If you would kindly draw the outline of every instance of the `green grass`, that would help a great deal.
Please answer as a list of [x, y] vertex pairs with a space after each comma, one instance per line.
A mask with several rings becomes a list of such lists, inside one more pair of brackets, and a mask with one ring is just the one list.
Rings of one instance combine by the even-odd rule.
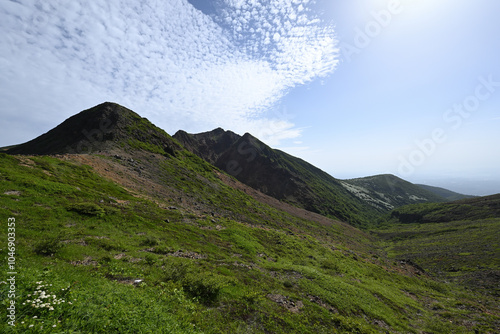
[[436, 276], [442, 276], [446, 278], [463, 282], [465, 280], [477, 287], [483, 285], [491, 293], [500, 295], [500, 291], [497, 285], [482, 278], [483, 281], [472, 282], [475, 274], [478, 278], [481, 274], [491, 275], [492, 279], [500, 272], [500, 243], [498, 239], [498, 235], [500, 228], [500, 218], [468, 220], [439, 223], [397, 225], [392, 227], [376, 230], [374, 233], [381, 238], [390, 256], [394, 258], [405, 259], [410, 259]]
[[[493, 331], [498, 315], [477, 311], [477, 295], [456, 285], [439, 282], [430, 277], [415, 277], [384, 258], [372, 244], [372, 238], [362, 232], [340, 224], [328, 226], [294, 217], [255, 201], [244, 193], [228, 187], [218, 179], [211, 166], [192, 155], [185, 153], [165, 160], [157, 167], [163, 170], [161, 185], [189, 193], [193, 201], [217, 211], [217, 216], [193, 214], [182, 209], [170, 210], [163, 208], [172, 202], [167, 198], [161, 203], [133, 195], [120, 186], [97, 175], [88, 167], [49, 157], [19, 158], [0, 154], [0, 218], [6, 223], [9, 217], [16, 218], [16, 327], [10, 326], [4, 321], [0, 325], [0, 332], [23, 333], [29, 330], [40, 333], [333, 333], [431, 332], [435, 333], [466, 332], [470, 330]], [[34, 291], [44, 291], [51, 296], [42, 308], [33, 306]], [[7, 285], [1, 284], [1, 315], [4, 320], [8, 304]], [[2, 257], [7, 257], [7, 228], [0, 230]], [[468, 260], [473, 251], [465, 248], [458, 257]], [[272, 296], [280, 296], [286, 303], [277, 303]], [[132, 284], [137, 279], [143, 280], [139, 285]]]

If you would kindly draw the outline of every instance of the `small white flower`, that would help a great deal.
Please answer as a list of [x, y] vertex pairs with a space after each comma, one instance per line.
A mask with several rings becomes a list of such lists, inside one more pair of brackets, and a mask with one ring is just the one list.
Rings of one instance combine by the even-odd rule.
[[72, 302], [69, 302], [67, 303], [72, 305]]
[[33, 319], [37, 319], [37, 316], [33, 316]]
[[35, 325], [32, 324], [28, 326], [30, 327], [28, 328], [31, 328]]
[[57, 325], [53, 324], [55, 325], [51, 326], [55, 328]]
[[49, 306], [49, 310], [52, 311], [55, 309], [51, 306], [50, 308]]

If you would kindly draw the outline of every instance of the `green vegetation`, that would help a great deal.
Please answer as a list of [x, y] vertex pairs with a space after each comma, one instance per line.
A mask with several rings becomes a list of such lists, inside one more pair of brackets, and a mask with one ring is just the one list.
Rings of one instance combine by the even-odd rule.
[[376, 236], [381, 239], [381, 243], [388, 252], [390, 257], [409, 260], [428, 271], [438, 278], [456, 282], [482, 292], [487, 295], [499, 297], [500, 291], [497, 283], [500, 276], [500, 244], [498, 236], [500, 227], [500, 195], [494, 195], [486, 197], [467, 199], [449, 203], [412, 205], [403, 207], [393, 211], [387, 224], [372, 232]]
[[498, 236], [498, 231], [500, 227], [500, 218], [493, 219], [456, 221], [443, 223], [409, 224], [394, 226], [375, 231], [376, 235], [382, 239], [391, 257], [401, 259], [410, 260], [434, 275], [449, 280], [457, 281], [471, 287], [481, 287], [485, 289], [484, 293], [500, 296], [500, 290], [497, 283], [500, 272], [500, 242]]
[[[190, 153], [179, 151], [176, 155], [153, 162], [147, 168], [162, 171], [154, 182], [155, 191], [169, 192], [177, 197], [133, 192], [96, 174], [90, 167], [54, 157], [36, 157], [0, 155], [0, 219], [16, 218], [16, 327], [1, 322], [0, 332], [24, 333], [31, 329], [36, 333], [71, 332], [94, 333], [325, 333], [409, 333], [494, 332], [499, 310], [494, 304], [479, 305], [478, 300], [489, 300], [472, 290], [468, 290], [455, 283], [444, 283], [423, 275], [418, 275], [385, 258], [373, 244], [374, 238], [345, 224], [332, 222], [328, 224], [303, 219], [272, 208], [223, 183], [212, 166]], [[1, 315], [4, 320], [8, 301], [6, 285], [1, 285]], [[5, 223], [0, 233], [2, 258], [7, 257]], [[467, 261], [476, 251], [466, 247], [456, 254]], [[113, 159], [105, 157], [94, 157], [104, 164]], [[492, 233], [495, 224], [485, 221]]]
[[500, 195], [491, 195], [493, 196], [482, 197], [462, 200], [453, 202], [441, 203], [430, 203], [410, 205], [395, 209], [391, 213], [390, 221], [392, 224], [397, 223], [411, 224], [412, 223], [433, 223], [448, 222], [460, 220], [474, 220], [500, 217]]

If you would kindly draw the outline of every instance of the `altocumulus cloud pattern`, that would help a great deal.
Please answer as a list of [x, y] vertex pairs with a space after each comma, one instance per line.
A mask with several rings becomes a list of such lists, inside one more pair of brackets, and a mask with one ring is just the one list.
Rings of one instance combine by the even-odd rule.
[[[0, 67], [2, 74], [0, 81], [0, 102], [10, 109], [11, 117], [29, 107], [26, 100], [37, 101], [42, 111], [50, 107], [56, 99], [59, 106], [69, 106], [79, 96], [91, 95], [141, 109], [147, 108], [149, 113], [167, 116], [181, 128], [193, 128], [220, 124], [236, 130], [244, 122], [247, 128], [262, 129], [269, 125], [270, 119], [264, 118], [265, 111], [277, 103], [291, 88], [330, 74], [337, 65], [337, 43], [332, 26], [324, 22], [312, 10], [313, 0], [214, 0], [215, 11], [208, 15], [198, 10], [185, 0], [151, 1], [119, 0], [67, 1], [5, 0], [0, 5]], [[297, 136], [298, 131], [289, 121], [273, 122], [272, 134], [278, 139]]]

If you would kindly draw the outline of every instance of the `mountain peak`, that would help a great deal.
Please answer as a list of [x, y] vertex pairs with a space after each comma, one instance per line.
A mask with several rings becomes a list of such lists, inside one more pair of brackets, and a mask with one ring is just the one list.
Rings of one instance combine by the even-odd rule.
[[213, 164], [218, 160], [221, 154], [222, 154], [237, 141], [242, 137], [237, 134], [228, 130], [227, 131], [219, 127], [213, 130], [196, 134], [190, 134], [182, 130], [180, 130], [174, 134], [173, 138], [179, 141], [186, 148], [195, 154], [202, 157], [207, 161]]
[[69, 118], [55, 128], [40, 136], [26, 143], [18, 145], [8, 150], [8, 154], [29, 154], [38, 155], [61, 154], [85, 154], [99, 152], [109, 152], [119, 149], [142, 149], [156, 153], [167, 154], [172, 154], [175, 149], [180, 147], [168, 134], [131, 110], [118, 104], [110, 102], [105, 102], [92, 108], [83, 111]]

